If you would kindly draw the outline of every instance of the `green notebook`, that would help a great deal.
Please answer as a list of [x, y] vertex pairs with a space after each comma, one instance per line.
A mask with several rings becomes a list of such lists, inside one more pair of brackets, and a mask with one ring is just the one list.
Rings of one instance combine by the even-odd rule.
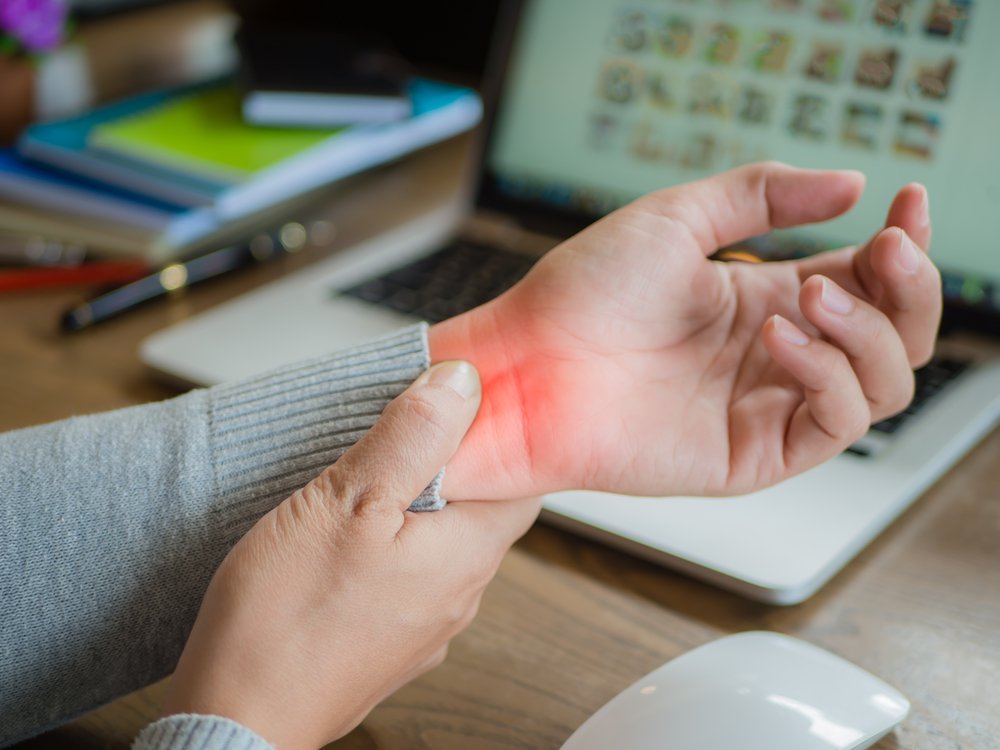
[[475, 126], [482, 112], [479, 97], [471, 89], [419, 78], [407, 84], [413, 107], [413, 116], [389, 123], [317, 130], [249, 126], [242, 121], [238, 89], [230, 82], [146, 94], [65, 120], [33, 125], [21, 139], [19, 149], [31, 158], [86, 177], [176, 205], [211, 207], [218, 220], [230, 221], [276, 205], [372, 167], [386, 163]]
[[309, 130], [248, 125], [242, 119], [239, 93], [232, 85], [224, 85], [198, 91], [132, 116], [97, 126], [88, 138], [88, 146], [225, 183], [236, 184], [249, 180], [258, 172], [311, 148], [346, 129]]

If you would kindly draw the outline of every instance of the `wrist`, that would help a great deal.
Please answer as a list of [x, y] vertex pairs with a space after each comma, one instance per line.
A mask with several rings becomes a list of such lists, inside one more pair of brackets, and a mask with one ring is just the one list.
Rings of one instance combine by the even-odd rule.
[[478, 369], [482, 385], [482, 402], [477, 416], [458, 451], [448, 464], [441, 495], [448, 499], [497, 499], [537, 495], [536, 479], [533, 473], [530, 436], [523, 386], [525, 354], [504, 332], [511, 330], [512, 319], [499, 313], [500, 299], [490, 303], [431, 327], [428, 334], [431, 362], [458, 359], [469, 361]]
[[[211, 717], [232, 723], [259, 737], [272, 746], [281, 750], [314, 750], [346, 734], [360, 722], [363, 714], [352, 723], [350, 717], [344, 716], [342, 721], [332, 727], [333, 734], [329, 736], [320, 735], [321, 729], [329, 728], [309, 719], [308, 714], [296, 712], [302, 705], [290, 705], [285, 699], [258, 685], [255, 689], [247, 690], [247, 685], [254, 685], [253, 681], [247, 680], [237, 685], [227, 685], [223, 689], [206, 679], [192, 682], [182, 677], [183, 689], [173, 685], [176, 674], [168, 690], [167, 699], [161, 710], [160, 720], [180, 720], [185, 717]], [[336, 719], [338, 703], [324, 709], [325, 720]], [[290, 690], [287, 695], [295, 695], [294, 690]]]

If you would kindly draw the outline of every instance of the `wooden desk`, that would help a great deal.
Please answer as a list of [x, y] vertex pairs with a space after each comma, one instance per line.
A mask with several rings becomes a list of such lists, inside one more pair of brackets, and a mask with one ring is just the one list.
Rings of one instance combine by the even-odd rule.
[[[435, 748], [461, 750], [554, 749], [611, 696], [663, 662], [722, 635], [756, 628], [794, 634], [853, 660], [901, 689], [913, 701], [913, 712], [902, 728], [877, 746], [881, 750], [989, 750], [1000, 744], [1000, 433], [995, 432], [810, 602], [789, 609], [760, 605], [545, 526], [537, 526], [508, 556], [471, 629], [454, 641], [446, 664], [397, 693], [335, 747], [348, 749]], [[0, 430], [172, 396], [174, 392], [150, 379], [135, 355], [140, 339], [157, 330], [312, 260], [304, 255], [224, 279], [70, 338], [55, 333], [56, 315], [78, 296], [72, 291], [35, 292], [0, 297]], [[355, 183], [335, 196], [330, 214], [342, 229], [338, 245], [347, 244], [446, 195], [460, 175], [467, 144], [458, 140]], [[128, 696], [60, 730], [26, 743], [21, 748], [91, 747], [126, 748], [132, 736], [157, 714], [162, 684]]]

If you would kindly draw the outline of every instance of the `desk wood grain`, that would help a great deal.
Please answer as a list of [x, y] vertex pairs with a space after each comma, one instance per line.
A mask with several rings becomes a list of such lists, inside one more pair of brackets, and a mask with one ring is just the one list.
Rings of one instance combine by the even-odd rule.
[[[798, 636], [838, 653], [890, 681], [911, 699], [914, 711], [901, 728], [876, 746], [882, 750], [995, 750], [1000, 744], [1000, 430], [992, 434], [814, 598], [790, 609], [760, 605], [544, 525], [537, 525], [507, 557], [472, 627], [453, 642], [447, 662], [390, 698], [335, 747], [348, 750], [433, 748], [437, 750], [555, 749], [594, 711], [631, 682], [669, 659], [721, 635], [752, 629], [770, 629]], [[77, 298], [77, 292], [51, 291], [0, 296], [0, 430], [169, 397], [176, 392], [153, 381], [136, 357], [137, 344], [148, 334], [311, 261], [323, 252], [312, 251], [189, 291], [77, 336], [59, 336], [54, 325], [59, 312]], [[417, 211], [448, 194], [460, 180], [469, 142], [458, 140], [359, 181], [330, 196], [329, 216], [339, 225], [341, 247]], [[22, 744], [21, 748], [126, 748], [134, 734], [157, 715], [163, 683], [123, 698], [63, 728]]]

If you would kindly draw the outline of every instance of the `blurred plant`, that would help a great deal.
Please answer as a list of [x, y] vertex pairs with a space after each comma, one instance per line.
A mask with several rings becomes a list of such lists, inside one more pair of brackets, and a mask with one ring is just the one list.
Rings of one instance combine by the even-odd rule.
[[37, 57], [51, 52], [62, 44], [68, 32], [68, 0], [0, 0], [0, 55]]

